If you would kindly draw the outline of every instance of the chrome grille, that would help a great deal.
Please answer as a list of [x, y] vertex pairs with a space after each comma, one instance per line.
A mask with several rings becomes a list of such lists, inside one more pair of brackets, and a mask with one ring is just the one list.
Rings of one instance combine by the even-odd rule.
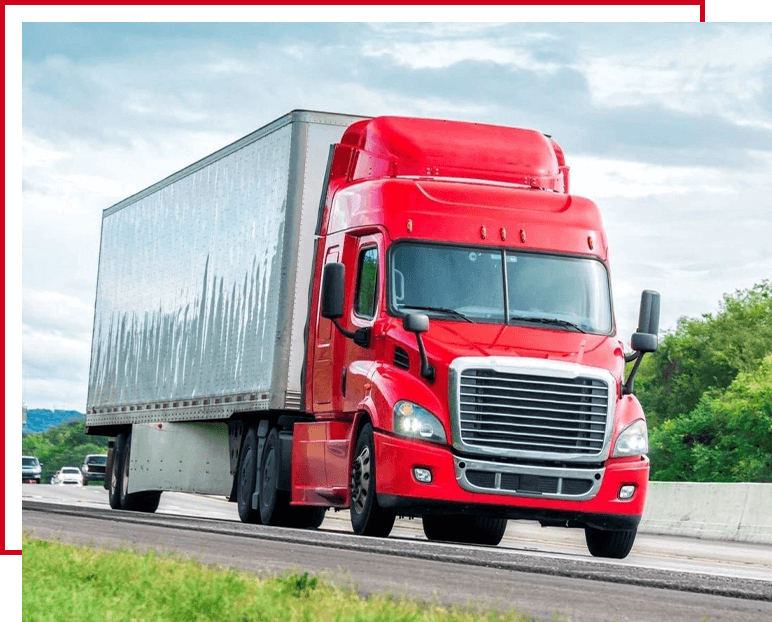
[[555, 375], [504, 372], [492, 369], [469, 368], [462, 371], [459, 378], [459, 427], [460, 439], [467, 448], [478, 448], [489, 453], [493, 450], [593, 456], [602, 454], [606, 435], [609, 399], [609, 385], [604, 379], [583, 376], [567, 378]]

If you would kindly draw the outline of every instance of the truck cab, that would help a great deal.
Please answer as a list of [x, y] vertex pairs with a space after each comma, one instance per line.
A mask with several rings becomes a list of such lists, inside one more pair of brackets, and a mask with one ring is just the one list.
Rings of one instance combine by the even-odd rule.
[[[508, 518], [531, 518], [544, 524], [585, 528], [591, 553], [624, 558], [632, 545], [645, 502], [648, 471], [645, 416], [623, 377], [626, 360], [623, 343], [616, 337], [610, 283], [607, 240], [596, 204], [568, 193], [568, 168], [559, 145], [535, 131], [475, 124], [385, 117], [356, 123], [344, 135], [330, 162], [325, 202], [319, 223], [314, 282], [321, 284], [313, 296], [306, 376], [306, 408], [317, 421], [295, 426], [293, 502], [350, 506], [355, 531], [379, 536], [390, 530], [389, 518], [397, 514], [422, 517], [428, 538], [498, 543]], [[640, 335], [652, 332], [659, 301], [650, 292], [644, 301], [646, 325]], [[325, 469], [309, 466], [322, 457]]]

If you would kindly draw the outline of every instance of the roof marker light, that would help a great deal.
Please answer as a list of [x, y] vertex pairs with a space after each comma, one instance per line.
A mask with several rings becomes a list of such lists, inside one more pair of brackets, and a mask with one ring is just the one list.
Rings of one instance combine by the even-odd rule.
[[480, 235], [482, 239], [486, 239], [487, 237], [487, 230], [485, 226], [484, 225], [480, 227]]
[[408, 218], [407, 220], [406, 227], [408, 233], [411, 233], [413, 229], [413, 223], [412, 219]]
[[523, 243], [525, 243], [526, 239], [526, 233], [524, 229], [521, 229], [520, 232], [520, 241]]
[[506, 241], [507, 237], [507, 233], [506, 228], [502, 227], [500, 230], [500, 236], [502, 241]]
[[593, 250], [594, 246], [594, 240], [592, 236], [588, 236], [587, 240], [589, 249], [592, 250]]

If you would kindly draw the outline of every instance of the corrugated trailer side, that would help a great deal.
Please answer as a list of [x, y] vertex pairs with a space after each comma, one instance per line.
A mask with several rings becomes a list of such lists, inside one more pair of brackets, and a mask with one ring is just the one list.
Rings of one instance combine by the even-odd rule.
[[229, 418], [235, 412], [277, 409], [299, 410], [302, 405], [302, 369], [315, 229], [330, 144], [338, 142], [345, 128], [360, 118], [336, 114], [295, 111], [104, 211], [103, 217], [86, 421], [90, 427], [159, 421], [191, 421]]

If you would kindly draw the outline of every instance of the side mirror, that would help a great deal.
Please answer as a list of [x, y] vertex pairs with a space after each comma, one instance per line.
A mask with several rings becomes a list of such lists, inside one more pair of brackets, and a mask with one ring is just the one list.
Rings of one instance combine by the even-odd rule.
[[635, 376], [644, 354], [657, 350], [660, 313], [660, 293], [650, 290], [644, 290], [641, 295], [638, 328], [631, 338], [631, 346], [635, 353], [626, 357], [626, 362], [636, 361], [623, 387], [623, 394], [633, 394]]
[[429, 327], [429, 319], [427, 315], [423, 313], [409, 313], [403, 317], [403, 327], [406, 331], [418, 333], [424, 333], [428, 331]]
[[337, 319], [343, 316], [345, 266], [341, 263], [329, 263], [324, 266], [323, 272], [321, 297], [322, 297], [321, 315], [328, 319]]
[[639, 314], [638, 333], [643, 333], [657, 335], [659, 331], [660, 309], [660, 293], [650, 290], [643, 290], [641, 297], [641, 302]]
[[370, 327], [360, 328], [353, 332], [344, 329], [337, 320], [343, 316], [345, 275], [345, 266], [341, 263], [329, 263], [324, 266], [322, 280], [321, 303], [321, 313], [322, 317], [332, 320], [333, 324], [346, 337], [352, 339], [358, 345], [364, 348], [370, 348]]
[[436, 370], [430, 363], [426, 354], [421, 334], [427, 332], [429, 328], [429, 319], [427, 315], [422, 313], [409, 313], [403, 317], [403, 328], [407, 331], [415, 333], [421, 361], [421, 376], [425, 378], [428, 382], [433, 383], [436, 376]]

